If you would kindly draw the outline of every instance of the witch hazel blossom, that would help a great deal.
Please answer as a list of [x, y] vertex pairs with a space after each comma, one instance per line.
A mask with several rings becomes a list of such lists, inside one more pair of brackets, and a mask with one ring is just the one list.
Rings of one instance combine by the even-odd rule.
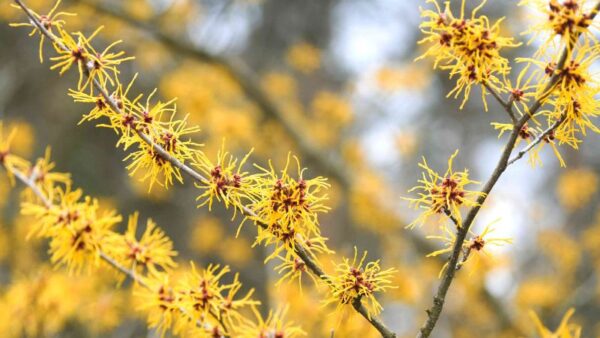
[[[69, 91], [74, 101], [90, 105], [90, 111], [82, 117], [81, 122], [91, 122], [114, 131], [118, 137], [117, 146], [129, 152], [125, 158], [129, 172], [148, 184], [149, 190], [157, 186], [167, 189], [189, 177], [200, 192], [197, 198], [200, 206], [208, 206], [209, 210], [218, 202], [233, 209], [233, 219], [240, 212], [243, 216], [237, 232], [246, 221], [256, 224], [257, 233], [254, 245], [265, 245], [272, 251], [265, 261], [276, 259], [280, 261], [277, 271], [282, 274], [281, 280], [300, 278], [301, 274], [310, 273], [314, 281], [324, 285], [329, 283], [317, 257], [333, 253], [326, 245], [326, 238], [321, 235], [319, 216], [329, 210], [326, 202], [329, 185], [324, 177], [307, 178], [298, 158], [289, 155], [283, 170], [277, 170], [270, 163], [268, 169], [257, 165], [254, 172], [249, 172], [244, 168], [251, 152], [241, 159], [230, 153], [223, 146], [214, 161], [202, 151], [202, 145], [193, 141], [193, 135], [199, 132], [199, 127], [189, 125], [186, 117], [179, 114], [174, 100], [155, 99], [156, 90], [147, 95], [133, 93], [133, 85], [137, 75], [128, 82], [122, 81], [119, 67], [122, 62], [134, 60], [121, 51], [113, 51], [120, 41], [113, 42], [103, 49], [94, 48], [91, 41], [102, 31], [98, 29], [88, 36], [78, 32], [69, 32], [63, 23], [53, 26], [53, 30], [42, 29], [38, 17], [20, 1], [15, 2], [29, 17], [36, 28], [34, 34], [51, 40], [57, 56], [50, 58], [61, 74], [74, 70], [80, 75], [77, 86]], [[129, 277], [143, 273], [153, 278], [143, 282], [141, 295], [150, 302], [142, 308], [149, 310], [149, 326], [157, 328], [164, 335], [170, 328], [175, 334], [218, 337], [233, 334], [240, 337], [244, 329], [271, 332], [278, 336], [292, 337], [304, 335], [303, 331], [293, 325], [282, 322], [283, 312], [273, 312], [266, 320], [259, 316], [253, 319], [239, 317], [234, 309], [244, 306], [253, 308], [258, 304], [247, 296], [236, 301], [232, 298], [239, 289], [239, 284], [223, 284], [223, 288], [179, 291], [169, 273], [174, 267], [170, 259], [173, 253], [171, 244], [150, 220], [147, 224], [148, 228], [140, 239], [132, 235], [138, 221], [135, 214], [130, 219], [130, 230], [124, 238], [107, 236], [112, 244], [122, 246], [121, 250], [108, 250], [118, 258], [111, 258], [113, 264], [130, 264]], [[393, 333], [374, 315], [382, 309], [371, 293], [365, 306], [361, 301], [362, 295], [356, 294], [352, 307], [364, 317], [385, 337], [394, 337]], [[371, 272], [375, 268], [370, 262], [367, 267]], [[162, 257], [149, 257], [151, 251]], [[297, 170], [288, 172], [295, 162]], [[94, 254], [102, 259], [98, 248]], [[220, 323], [206, 319], [211, 316]], [[224, 298], [218, 293], [230, 295]], [[384, 286], [378, 292], [386, 291]]]

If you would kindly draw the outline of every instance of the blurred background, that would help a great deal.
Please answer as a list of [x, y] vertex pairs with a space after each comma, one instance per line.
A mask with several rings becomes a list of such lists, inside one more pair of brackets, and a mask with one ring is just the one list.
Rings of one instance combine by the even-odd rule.
[[[417, 215], [402, 198], [421, 176], [417, 164], [424, 155], [432, 168], [445, 172], [447, 158], [459, 148], [455, 169], [469, 168], [474, 179], [485, 181], [493, 169], [504, 143], [490, 125], [492, 121], [507, 122], [504, 112], [490, 97], [490, 109], [485, 113], [477, 89], [462, 111], [459, 101], [445, 97], [454, 85], [445, 72], [433, 71], [430, 61], [412, 61], [425, 50], [419, 46], [419, 6], [428, 6], [422, 0], [132, 0], [126, 1], [64, 0], [62, 9], [79, 15], [68, 19], [67, 28], [89, 33], [102, 24], [103, 31], [94, 41], [97, 48], [122, 39], [121, 48], [137, 59], [121, 66], [123, 80], [139, 72], [134, 91], [148, 93], [156, 87], [162, 99], [177, 97], [178, 110], [203, 130], [195, 138], [205, 144], [206, 153], [214, 157], [224, 138], [230, 151], [240, 156], [255, 148], [250, 161], [265, 166], [269, 159], [282, 166], [290, 150], [300, 157], [309, 177], [322, 176], [330, 178], [330, 212], [321, 219], [323, 232], [336, 252], [335, 260], [352, 255], [353, 246], [369, 251], [369, 259], [382, 258], [381, 266], [399, 269], [394, 284], [398, 287], [382, 296], [384, 321], [402, 337], [413, 337], [424, 320], [445, 258], [425, 258], [425, 254], [440, 248], [440, 243], [424, 239], [430, 228], [404, 229]], [[598, 137], [589, 135], [579, 151], [562, 150], [568, 168], [560, 168], [549, 147], [542, 152], [543, 167], [532, 168], [524, 159], [508, 169], [475, 222], [474, 231], [499, 218], [494, 235], [513, 238], [515, 244], [495, 249], [475, 270], [467, 263], [452, 287], [434, 337], [533, 337], [534, 329], [528, 310], [534, 310], [550, 328], [555, 328], [568, 308], [576, 307], [575, 320], [583, 326], [583, 337], [600, 336], [600, 217], [597, 192], [600, 161]], [[190, 184], [147, 192], [147, 185], [128, 175], [122, 160], [126, 155], [114, 146], [117, 136], [90, 123], [77, 124], [87, 108], [73, 103], [66, 93], [77, 81], [75, 72], [60, 77], [37, 59], [37, 39], [27, 38], [27, 30], [9, 28], [8, 22], [21, 21], [22, 15], [5, 0], [0, 6], [0, 118], [9, 126], [18, 126], [15, 150], [25, 157], [40, 156], [50, 144], [59, 171], [71, 172], [75, 184], [125, 215], [139, 209], [142, 217], [154, 219], [174, 241], [181, 262], [222, 263], [239, 272], [246, 288], [255, 288], [264, 313], [288, 303], [288, 318], [301, 325], [310, 337], [326, 337], [337, 324], [320, 302], [324, 294], [305, 283], [301, 297], [295, 284], [273, 287], [278, 278], [272, 264], [262, 264], [269, 251], [253, 245], [255, 230], [249, 223], [235, 239], [239, 219], [231, 221], [231, 213], [218, 207], [211, 211], [195, 208], [196, 189]], [[73, 276], [49, 266], [45, 241], [25, 240], [29, 224], [18, 208], [19, 189], [12, 189], [4, 176], [0, 181], [0, 309], [0, 329], [17, 337], [153, 337], [132, 304], [127, 282], [120, 288], [98, 275]], [[512, 1], [490, 1], [483, 10], [493, 21], [504, 16], [503, 33], [526, 43], [527, 10]], [[336, 337], [378, 337], [377, 332], [360, 317], [349, 317], [336, 330]], [[503, 52], [510, 59], [532, 56], [533, 48], [526, 45]], [[44, 14], [52, 5], [52, 1], [30, 0], [25, 3]], [[88, 296], [75, 299], [63, 296], [65, 288]], [[469, 7], [480, 3], [467, 1]]]

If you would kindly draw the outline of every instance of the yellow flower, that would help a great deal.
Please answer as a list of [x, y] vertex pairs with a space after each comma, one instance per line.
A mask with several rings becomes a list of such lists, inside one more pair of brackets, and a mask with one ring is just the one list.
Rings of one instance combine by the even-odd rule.
[[[443, 11], [436, 0], [426, 1], [435, 5], [435, 10], [423, 10], [421, 14], [424, 20], [420, 27], [425, 36], [418, 44], [428, 44], [429, 48], [419, 59], [431, 56], [434, 60], [434, 68], [439, 67], [450, 72], [450, 77], [458, 76], [457, 85], [447, 96], [454, 95], [455, 98], [464, 92], [464, 98], [461, 105], [461, 109], [468, 99], [472, 86], [477, 84], [486, 85], [498, 90], [502, 89], [499, 77], [507, 74], [510, 70], [508, 60], [500, 55], [500, 50], [507, 47], [515, 47], [519, 45], [511, 39], [500, 35], [500, 24], [502, 19], [491, 25], [487, 16], [478, 16], [477, 13], [487, 1], [484, 1], [472, 11], [470, 19], [465, 17], [465, 0], [462, 1], [460, 17], [455, 17], [450, 8], [450, 2], [446, 1]], [[482, 98], [487, 111], [487, 104], [485, 98], [487, 92], [485, 87], [482, 87]]]
[[514, 103], [513, 105], [521, 116], [528, 113], [528, 106], [531, 100], [537, 96], [538, 89], [540, 85], [538, 81], [533, 81], [534, 77], [529, 71], [531, 64], [526, 64], [519, 73], [516, 82], [513, 83], [508, 76], [504, 76], [503, 88], [510, 93], [510, 101]]
[[[37, 18], [44, 28], [50, 32], [54, 34], [53, 29], [55, 28], [59, 31], [63, 31], [63, 27], [66, 22], [59, 17], [66, 16], [74, 16], [77, 14], [60, 11], [61, 12], [56, 12], [56, 11], [62, 0], [57, 0], [57, 1], [50, 11], [46, 15], [41, 15], [31, 10], [29, 10], [32, 15]], [[24, 23], [11, 23], [10, 26], [13, 27], [31, 27], [32, 31], [30, 32], [29, 36], [33, 36], [37, 33], [40, 33], [39, 54], [40, 62], [43, 62], [43, 44], [45, 40], [45, 35], [39, 32], [39, 28], [34, 24], [30, 22]], [[11, 5], [20, 10], [22, 9], [19, 6], [15, 5]]]
[[241, 287], [237, 274], [234, 278], [233, 282], [229, 284], [224, 284], [221, 280], [230, 270], [228, 266], [222, 268], [218, 265], [209, 265], [206, 269], [197, 270], [193, 262], [191, 272], [185, 274], [183, 279], [176, 289], [182, 306], [195, 320], [203, 321], [210, 316], [225, 320], [229, 323], [238, 323], [242, 317], [238, 311], [248, 306], [253, 307], [260, 303], [251, 299], [254, 290], [250, 290], [246, 295], [241, 298], [235, 298]]
[[[558, 149], [555, 131], [553, 130], [543, 136], [542, 141], [537, 144], [534, 148], [529, 151], [529, 158], [528, 162], [534, 167], [539, 164], [541, 165], [540, 153], [546, 144], [550, 146], [559, 162], [561, 167], [566, 167], [566, 164]], [[537, 125], [531, 128], [527, 122], [520, 128], [519, 136], [514, 146], [518, 146], [521, 141], [524, 140], [529, 144], [540, 135], [542, 135], [547, 130]], [[511, 123], [502, 123], [492, 122], [491, 124], [495, 130], [499, 130], [498, 138], [500, 138], [505, 132], [512, 131], [515, 126]], [[545, 128], [549, 128], [553, 125], [549, 125]]]
[[575, 311], [572, 307], [565, 314], [558, 328], [553, 332], [546, 328], [534, 311], [530, 311], [529, 314], [535, 325], [540, 338], [577, 338], [581, 337], [581, 326], [574, 324], [569, 324], [569, 321]]
[[122, 57], [125, 53], [124, 51], [114, 52], [110, 51], [113, 47], [122, 42], [121, 40], [116, 41], [107, 46], [103, 51], [99, 52], [91, 45], [91, 39], [81, 35], [84, 48], [89, 51], [89, 58], [87, 61], [86, 67], [90, 69], [87, 81], [82, 88], [88, 87], [89, 85], [90, 92], [93, 92], [93, 82], [96, 81], [103, 87], [107, 85], [107, 83], [114, 86], [118, 80], [117, 78], [119, 71], [117, 67], [123, 62], [135, 59], [135, 57]]
[[535, 8], [541, 14], [540, 18], [533, 21], [543, 21], [533, 25], [524, 33], [533, 33], [532, 41], [540, 36], [544, 36], [545, 40], [538, 50], [537, 55], [541, 55], [545, 53], [548, 47], [553, 44], [555, 36], [560, 36], [561, 44], [571, 48], [579, 36], [583, 34], [585, 41], [596, 40], [591, 28], [598, 28], [597, 24], [593, 22], [592, 17], [593, 10], [590, 1], [580, 0], [522, 0], [519, 5], [528, 5]]
[[157, 275], [160, 272], [167, 272], [178, 265], [172, 259], [178, 254], [173, 249], [173, 245], [171, 241], [164, 233], [151, 219], [147, 220], [146, 227], [140, 239], [136, 238], [139, 214], [137, 212], [129, 216], [127, 230], [124, 235], [113, 233], [106, 241], [107, 252], [124, 266], [140, 273], [148, 272], [153, 275]]
[[[158, 89], [154, 89], [147, 98], [145, 104], [138, 103], [141, 99], [141, 95], [137, 96], [130, 104], [125, 106], [126, 113], [121, 122], [122, 128], [127, 128], [130, 130], [138, 130], [143, 132], [149, 134], [154, 127], [167, 125], [172, 122], [167, 122], [163, 121], [165, 116], [169, 116], [171, 121], [173, 121], [176, 112], [175, 99], [172, 99], [166, 102], [159, 101], [152, 105], [151, 101]], [[131, 85], [131, 83], [126, 90], [121, 96], [126, 96]], [[128, 116], [130, 118], [128, 126]], [[135, 81], [135, 77], [132, 81]]]
[[69, 226], [73, 222], [79, 221], [80, 217], [85, 210], [85, 205], [78, 202], [83, 194], [81, 190], [71, 190], [69, 186], [65, 188], [55, 187], [49, 195], [53, 205], [49, 207], [36, 201], [32, 202], [25, 201], [22, 205], [21, 209], [21, 213], [25, 215], [33, 216], [37, 221], [30, 231], [28, 237], [34, 234], [41, 237], [51, 237], [60, 230]]
[[[151, 145], [140, 139], [136, 139], [139, 147], [124, 159], [132, 162], [126, 167], [130, 170], [130, 175], [134, 175], [138, 170], [142, 169], [145, 173], [141, 180], [143, 181], [150, 180], [149, 191], [155, 183], [167, 188], [173, 185], [174, 180], [183, 183], [183, 179], [180, 168], [174, 165], [164, 157]], [[174, 118], [174, 113], [169, 121], [163, 122], [160, 128], [151, 128], [149, 136], [153, 143], [159, 145], [171, 157], [182, 163], [184, 163], [197, 157], [200, 152], [199, 150], [200, 144], [195, 143], [190, 138], [184, 140], [183, 136], [199, 131], [199, 127], [188, 127], [186, 118], [178, 120]]]
[[50, 243], [51, 261], [56, 264], [66, 265], [72, 271], [80, 271], [86, 264], [93, 263], [98, 263], [99, 257], [99, 253], [105, 243], [104, 238], [108, 236], [108, 232], [113, 226], [121, 221], [121, 217], [113, 212], [105, 213], [101, 215], [96, 215], [95, 205], [96, 201], [91, 201], [87, 201], [90, 207], [80, 222], [73, 222], [69, 228], [58, 232], [51, 238]]
[[384, 309], [375, 297], [375, 293], [380, 292], [384, 292], [391, 287], [392, 276], [397, 271], [393, 268], [382, 270], [379, 264], [379, 260], [372, 262], [365, 263], [367, 254], [366, 250], [357, 262], [358, 254], [355, 246], [353, 260], [351, 261], [345, 257], [342, 263], [338, 264], [335, 269], [336, 275], [332, 276], [328, 275], [325, 277], [329, 280], [331, 288], [330, 295], [324, 304], [336, 304], [336, 312], [342, 311], [344, 306], [349, 304], [358, 299], [362, 299], [368, 310], [369, 315], [378, 314]]
[[134, 285], [134, 294], [138, 302], [137, 309], [147, 313], [147, 321], [150, 328], [155, 328], [158, 330], [163, 338], [167, 330], [171, 329], [174, 325], [179, 326], [178, 320], [181, 316], [180, 309], [181, 304], [179, 298], [174, 290], [173, 286], [169, 279], [167, 274], [143, 280], [148, 287], [137, 284]]
[[256, 193], [253, 188], [254, 182], [254, 175], [250, 175], [242, 169], [252, 151], [251, 151], [240, 161], [231, 154], [224, 150], [224, 141], [218, 153], [216, 163], [212, 163], [208, 158], [202, 154], [194, 159], [193, 166], [200, 170], [208, 178], [208, 182], [200, 183], [195, 183], [196, 187], [204, 192], [195, 199], [200, 202], [199, 207], [207, 205], [210, 211], [215, 199], [224, 204], [226, 208], [233, 206], [234, 210], [234, 214], [246, 204], [256, 200]]
[[266, 320], [262, 317], [258, 311], [254, 311], [255, 315], [257, 319], [257, 323], [249, 321], [240, 326], [236, 333], [236, 337], [242, 338], [275, 337], [295, 338], [307, 335], [299, 326], [297, 326], [292, 322], [285, 322], [284, 319], [287, 312], [287, 308], [283, 308], [274, 312], [270, 311]]
[[287, 255], [286, 257], [278, 256], [278, 258], [282, 261], [275, 269], [281, 276], [277, 282], [276, 282], [275, 286], [279, 287], [284, 281], [291, 282], [297, 279], [298, 281], [298, 287], [302, 293], [302, 277], [305, 273], [311, 278], [316, 285], [318, 285], [318, 281], [315, 276], [311, 273], [307, 271], [306, 263], [300, 258]]
[[594, 122], [600, 114], [600, 104], [596, 98], [600, 88], [600, 83], [589, 69], [599, 56], [597, 47], [582, 47], [577, 50], [573, 60], [567, 62], [556, 87], [551, 93], [549, 102], [554, 108], [540, 112], [547, 118], [549, 125], [563, 119], [553, 134], [560, 144], [565, 143], [576, 149], [581, 141], [581, 135], [585, 136], [588, 130], [600, 134], [600, 130]]
[[[469, 231], [471, 238], [463, 242], [462, 247], [462, 258], [458, 265], [459, 267], [466, 263], [472, 256], [475, 260], [474, 264], [477, 265], [481, 255], [489, 255], [485, 248], [488, 248], [490, 245], [495, 246], [500, 246], [512, 243], [512, 239], [504, 237], [489, 237], [488, 235], [494, 231], [493, 225], [498, 221], [494, 221], [486, 226], [480, 234], [477, 234], [470, 230]], [[452, 252], [456, 241], [456, 229], [447, 225], [440, 227], [442, 235], [427, 236], [427, 238], [437, 240], [443, 243], [444, 248], [430, 253], [426, 257], [433, 257]], [[439, 276], [441, 276], [447, 267], [448, 263], [446, 263], [440, 272]]]
[[[51, 195], [54, 188], [58, 185], [69, 186], [71, 182], [70, 174], [64, 173], [54, 172], [55, 163], [51, 161], [51, 150], [49, 146], [45, 152], [45, 156], [37, 160], [31, 170], [30, 177], [33, 177], [36, 184], [45, 195]], [[31, 200], [35, 199], [33, 195]]]
[[220, 308], [218, 314], [219, 318], [224, 318], [229, 325], [229, 326], [234, 328], [240, 325], [245, 319], [239, 312], [249, 306], [253, 309], [260, 304], [260, 301], [253, 300], [252, 297], [255, 289], [251, 289], [242, 297], [237, 299], [237, 294], [239, 293], [243, 286], [239, 279], [239, 274], [236, 273], [232, 282], [226, 285], [227, 291], [223, 296], [223, 298], [219, 306]]
[[448, 168], [444, 174], [440, 175], [429, 167], [425, 159], [418, 165], [426, 171], [422, 173], [422, 179], [418, 181], [421, 185], [414, 187], [408, 192], [419, 191], [419, 198], [405, 198], [416, 208], [424, 209], [417, 219], [408, 225], [409, 228], [424, 224], [432, 216], [445, 213], [453, 217], [457, 220], [459, 226], [462, 224], [461, 207], [471, 207], [479, 205], [475, 199], [485, 195], [481, 192], [468, 190], [464, 188], [470, 184], [480, 184], [476, 181], [470, 180], [468, 170], [457, 172], [453, 171], [452, 162], [458, 153], [458, 149], [448, 160]]
[[598, 188], [598, 176], [593, 169], [585, 168], [577, 168], [566, 171], [559, 176], [556, 188], [556, 195], [561, 205], [571, 211], [584, 207], [589, 204], [593, 197], [596, 193]]
[[97, 264], [106, 239], [110, 234], [112, 227], [121, 221], [121, 216], [114, 211], [100, 211], [98, 201], [87, 196], [82, 199], [82, 192], [78, 190], [71, 191], [69, 187], [56, 187], [50, 198], [55, 203], [50, 207], [33, 202], [24, 202], [22, 208], [22, 214], [34, 216], [37, 222], [29, 233], [50, 238], [50, 246], [51, 262], [60, 265], [66, 265], [70, 271], [79, 271], [85, 266], [91, 267], [92, 263]]
[[319, 49], [312, 45], [308, 43], [299, 43], [294, 45], [288, 50], [287, 55], [287, 61], [290, 66], [299, 71], [305, 73], [310, 73], [314, 71], [319, 68], [320, 64], [320, 53]]
[[77, 40], [69, 33], [63, 29], [59, 29], [59, 39], [66, 49], [66, 50], [57, 45], [54, 46], [55, 50], [59, 55], [49, 59], [55, 63], [49, 68], [52, 70], [59, 69], [59, 74], [62, 75], [74, 65], [76, 65], [78, 69], [79, 77], [77, 88], [81, 90], [83, 88], [84, 80], [84, 75], [87, 71], [85, 62], [86, 63], [89, 57], [89, 52], [86, 43], [93, 39], [100, 29], [95, 30], [87, 39], [82, 33], [75, 33]]
[[324, 177], [318, 177], [311, 179], [304, 179], [303, 174], [305, 169], [301, 168], [298, 158], [294, 156], [297, 166], [297, 178], [291, 177], [288, 172], [291, 156], [288, 154], [287, 163], [279, 176], [269, 161], [269, 169], [258, 167], [264, 173], [256, 178], [256, 185], [260, 193], [258, 201], [251, 206], [257, 215], [256, 219], [272, 227], [273, 232], [281, 231], [289, 234], [293, 237], [298, 234], [306, 238], [320, 235], [318, 219], [318, 214], [330, 210], [324, 203], [327, 197], [323, 190], [330, 188]]

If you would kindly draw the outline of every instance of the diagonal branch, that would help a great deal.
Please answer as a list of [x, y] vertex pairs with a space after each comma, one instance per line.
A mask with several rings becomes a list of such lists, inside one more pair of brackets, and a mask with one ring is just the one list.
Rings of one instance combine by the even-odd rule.
[[497, 91], [486, 82], [485, 81], [482, 85], [489, 91], [496, 100], [504, 109], [511, 119], [511, 120], [514, 125], [517, 121], [517, 119], [512, 108], [512, 100], [506, 101], [505, 101]]
[[[515, 159], [511, 162], [510, 157], [517, 141], [521, 129], [542, 106], [562, 76], [562, 70], [567, 60], [570, 56], [570, 52], [575, 42], [568, 43], [560, 55], [556, 68], [558, 72], [554, 74], [543, 90], [541, 95], [532, 105], [528, 110], [528, 114], [524, 115], [518, 120], [513, 129], [497, 164], [491, 176], [486, 183], [482, 190], [483, 194], [477, 199], [477, 205], [470, 209], [464, 221], [462, 226], [457, 233], [453, 249], [448, 263], [448, 267], [445, 272], [433, 300], [433, 304], [427, 311], [428, 317], [417, 335], [418, 338], [428, 338], [435, 327], [444, 306], [445, 298], [456, 272], [465, 239], [471, 226], [481, 207], [497, 182], [508, 166], [522, 156]], [[599, 0], [590, 14], [590, 20], [594, 19], [600, 9], [600, 2]], [[528, 152], [532, 147], [528, 147]]]
[[[140, 130], [136, 130], [137, 135], [145, 142], [149, 145], [165, 160], [171, 163], [174, 167], [178, 168], [193, 179], [203, 184], [211, 182], [202, 175], [184, 163], [173, 157], [163, 148], [157, 144], [146, 134]], [[369, 313], [367, 309], [358, 298], [353, 304], [353, 308], [372, 324], [380, 333], [384, 337], [389, 338], [396, 337], [396, 334], [387, 327], [381, 319]], [[64, 45], [54, 34], [45, 28], [43, 24], [39, 21], [23, 3], [22, 0], [13, 0], [26, 14], [34, 25], [39, 29], [41, 33], [52, 41], [57, 47], [69, 52], [69, 48]], [[301, 243], [295, 242], [295, 252], [306, 264], [312, 273], [322, 280], [328, 281], [324, 272]], [[125, 115], [115, 100], [100, 83], [97, 79], [93, 78], [92, 84], [96, 90], [100, 93], [114, 112], [123, 115]], [[257, 225], [266, 228], [267, 224], [259, 220], [255, 212], [246, 206], [239, 206], [244, 215], [253, 219]], [[85, 72], [88, 77], [93, 65], [84, 58], [80, 62], [87, 71]]]
[[[54, 205], [50, 199], [42, 192], [36, 184], [37, 173], [34, 169], [31, 175], [29, 176], [22, 172], [14, 168], [9, 168], [5, 166], [3, 167], [16, 177], [19, 181], [30, 189], [47, 209], [51, 209]], [[98, 254], [101, 259], [113, 268], [131, 279], [137, 284], [147, 289], [151, 289], [150, 285], [134, 271], [125, 267], [109, 255], [100, 250]], [[183, 307], [179, 307], [178, 310], [190, 319], [194, 321], [199, 328], [206, 328], [208, 324], [196, 319]], [[214, 319], [218, 321], [220, 326], [227, 332], [226, 326], [222, 319], [211, 311], [209, 313]]]
[[86, 5], [101, 13], [111, 16], [147, 33], [170, 50], [177, 52], [177, 54], [187, 56], [208, 63], [218, 65], [225, 69], [239, 86], [247, 97], [268, 117], [279, 123], [294, 142], [299, 150], [308, 161], [315, 163], [324, 174], [339, 181], [345, 187], [349, 187], [351, 183], [351, 176], [345, 168], [343, 160], [333, 153], [325, 153], [320, 149], [302, 132], [294, 124], [281, 109], [277, 103], [263, 90], [258, 77], [244, 62], [238, 59], [216, 55], [197, 47], [190, 42], [175, 37], [162, 31], [155, 26], [134, 18], [120, 11], [109, 5], [105, 5], [95, 1], [85, 0], [71, 0]]

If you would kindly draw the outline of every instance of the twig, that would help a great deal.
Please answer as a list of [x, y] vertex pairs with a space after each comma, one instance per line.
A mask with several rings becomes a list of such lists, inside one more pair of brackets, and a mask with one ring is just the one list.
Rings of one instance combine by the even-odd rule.
[[[136, 130], [137, 135], [145, 142], [149, 145], [165, 160], [171, 163], [174, 167], [178, 168], [195, 180], [203, 184], [209, 183], [209, 180], [184, 163], [173, 157], [159, 145], [153, 142], [151, 138], [140, 130]], [[388, 338], [396, 337], [396, 334], [392, 331], [377, 317], [369, 313], [363, 303], [358, 300], [358, 302], [353, 302], [353, 308], [372, 324], [380, 333], [383, 337]], [[304, 261], [311, 272], [321, 279], [327, 281], [324, 271], [323, 271], [301, 243], [295, 242], [295, 253]], [[60, 48], [66, 51], [71, 51], [56, 36], [45, 28], [22, 2], [21, 0], [14, 0], [23, 10], [41, 32]], [[100, 83], [94, 78], [92, 82], [94, 87], [103, 97], [114, 112], [122, 115], [124, 114], [114, 99]], [[246, 206], [239, 206], [244, 215], [253, 219], [257, 225], [266, 228], [267, 224], [257, 219], [256, 213]], [[79, 62], [87, 68], [86, 76], [88, 76], [92, 66], [85, 57]]]
[[556, 121], [539, 135], [530, 143], [524, 148], [515, 155], [512, 159], [508, 161], [508, 166], [520, 159], [528, 152], [541, 142], [541, 141], [546, 140], [547, 137], [566, 120], [566, 114], [563, 114], [560, 119]]
[[452, 221], [457, 228], [460, 228], [461, 226], [460, 222], [454, 217], [452, 213], [448, 208], [444, 208], [443, 211], [448, 218]]
[[517, 121], [517, 119], [512, 109], [512, 100], [506, 101], [501, 97], [499, 93], [486, 82], [483, 82], [483, 86], [489, 91], [496, 100], [504, 109], [511, 119], [511, 120], [514, 125]]

